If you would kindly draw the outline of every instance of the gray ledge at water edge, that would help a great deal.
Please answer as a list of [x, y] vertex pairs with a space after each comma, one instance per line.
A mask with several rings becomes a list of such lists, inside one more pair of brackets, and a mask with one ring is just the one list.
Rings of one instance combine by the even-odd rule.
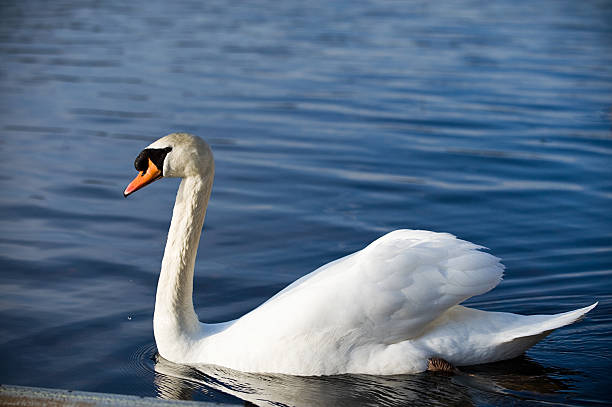
[[[143, 397], [102, 393], [40, 388], [9, 385], [0, 385], [0, 406], [20, 407], [39, 406], [66, 407], [95, 407], [99, 406], [138, 407], [144, 406], [161, 407], [218, 407], [222, 406], [227, 407], [232, 405], [209, 402], [166, 400], [149, 397]], [[239, 406], [235, 404], [232, 406]]]

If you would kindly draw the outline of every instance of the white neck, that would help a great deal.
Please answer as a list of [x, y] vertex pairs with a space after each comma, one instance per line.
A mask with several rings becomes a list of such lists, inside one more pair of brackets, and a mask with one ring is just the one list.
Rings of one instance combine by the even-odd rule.
[[158, 349], [163, 354], [163, 348], [176, 346], [176, 338], [194, 334], [198, 331], [200, 323], [194, 310], [192, 297], [193, 286], [194, 265], [207, 207], [212, 187], [213, 173], [206, 177], [198, 176], [191, 176], [183, 179], [178, 190], [164, 254], [157, 290], [154, 317], [154, 332]]

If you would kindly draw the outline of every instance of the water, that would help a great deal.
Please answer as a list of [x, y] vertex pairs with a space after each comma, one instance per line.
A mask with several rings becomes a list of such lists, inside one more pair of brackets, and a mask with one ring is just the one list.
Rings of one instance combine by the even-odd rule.
[[[0, 231], [0, 383], [226, 402], [242, 399], [258, 404], [339, 405], [471, 404], [475, 405], [606, 404], [611, 384], [612, 275], [612, 9], [609, 1], [475, 2], [278, 2], [254, 1], [231, 5], [224, 1], [186, 2], [170, 6], [164, 2], [25, 1], [0, 4]], [[187, 369], [155, 358], [152, 322], [155, 286], [177, 182], [165, 179], [124, 200], [121, 192], [134, 175], [133, 158], [153, 140], [178, 129], [206, 137], [215, 152], [217, 173], [196, 268], [194, 303], [201, 318], [212, 323], [234, 318], [252, 309], [296, 278], [331, 260], [358, 249], [389, 230], [404, 227], [446, 231], [489, 248], [507, 264], [506, 279], [493, 291], [468, 302], [482, 309], [523, 313], [557, 313], [601, 301], [583, 322], [557, 331], [517, 360], [466, 369], [464, 375], [448, 377], [428, 374], [389, 377], [347, 376], [316, 378], [247, 375], [218, 368]]]

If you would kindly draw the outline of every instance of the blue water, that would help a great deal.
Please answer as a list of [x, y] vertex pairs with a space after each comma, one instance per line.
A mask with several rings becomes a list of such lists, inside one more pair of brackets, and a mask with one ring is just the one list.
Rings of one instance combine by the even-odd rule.
[[[607, 404], [612, 383], [612, 4], [608, 1], [459, 1], [455, 2], [311, 1], [190, 2], [132, 1], [25, 1], [0, 3], [0, 383], [227, 402], [249, 400], [258, 405], [422, 405]], [[211, 367], [197, 371], [157, 359], [152, 331], [154, 292], [177, 182], [164, 179], [125, 200], [121, 192], [134, 175], [133, 158], [151, 141], [173, 131], [189, 131], [208, 139], [216, 157], [216, 178], [196, 268], [194, 301], [201, 319], [212, 322], [235, 318], [257, 306], [290, 282], [329, 261], [356, 250], [393, 228], [418, 228], [448, 232], [490, 248], [507, 266], [505, 279], [494, 291], [467, 301], [480, 309], [524, 313], [557, 313], [601, 301], [583, 321], [556, 332], [516, 360], [465, 369], [471, 375], [345, 376], [322, 378], [247, 375]]]

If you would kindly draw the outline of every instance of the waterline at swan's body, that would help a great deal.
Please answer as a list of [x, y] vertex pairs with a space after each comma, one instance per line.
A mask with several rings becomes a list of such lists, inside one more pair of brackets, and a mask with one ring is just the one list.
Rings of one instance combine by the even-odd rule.
[[419, 372], [427, 369], [427, 360], [436, 356], [456, 365], [484, 363], [516, 357], [555, 329], [575, 321], [596, 305], [561, 314], [528, 316], [475, 310], [457, 305], [468, 298], [488, 291], [501, 281], [503, 267], [497, 258], [483, 251], [481, 247], [444, 233], [409, 230], [394, 231], [378, 239], [359, 251], [323, 266], [295, 282], [256, 309], [236, 320], [219, 324], [204, 324], [198, 321], [192, 301], [194, 263], [214, 175], [214, 163], [210, 149], [202, 139], [186, 134], [172, 134], [153, 143], [138, 156], [135, 166], [141, 173], [126, 189], [126, 195], [163, 176], [183, 177], [178, 191], [157, 290], [154, 320], [154, 331], [158, 351], [165, 359], [182, 364], [215, 364], [243, 371], [313, 375], [348, 373], [390, 374]]

